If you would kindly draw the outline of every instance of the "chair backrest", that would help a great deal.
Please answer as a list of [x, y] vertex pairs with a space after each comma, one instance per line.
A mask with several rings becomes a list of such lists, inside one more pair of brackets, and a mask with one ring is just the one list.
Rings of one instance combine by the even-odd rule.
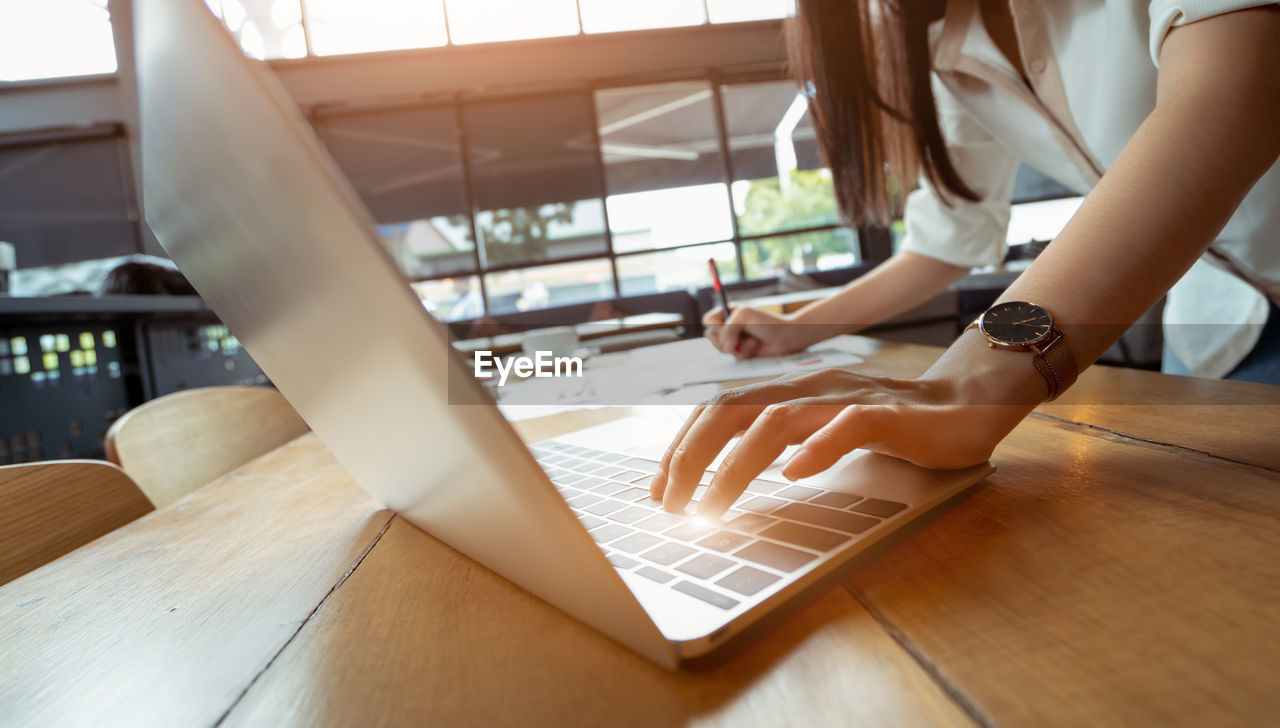
[[193, 389], [164, 396], [133, 409], [115, 422], [108, 431], [105, 444], [108, 459], [122, 467], [158, 509], [259, 456], [307, 432], [308, 427], [284, 397], [273, 388], [233, 386]]
[[0, 584], [6, 583], [87, 543], [153, 510], [153, 506], [134, 482], [119, 467], [103, 461], [65, 460], [0, 467]]

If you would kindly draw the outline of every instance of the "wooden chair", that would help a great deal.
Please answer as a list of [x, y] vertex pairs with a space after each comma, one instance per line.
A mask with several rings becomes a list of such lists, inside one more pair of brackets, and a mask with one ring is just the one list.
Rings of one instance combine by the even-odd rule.
[[307, 432], [307, 426], [284, 397], [271, 387], [228, 386], [186, 390], [155, 399], [128, 412], [110, 427], [105, 442], [107, 457], [126, 471], [158, 509], [269, 451]]
[[0, 467], [0, 584], [10, 581], [154, 510], [147, 498], [125, 472], [112, 463], [88, 460], [64, 460]]

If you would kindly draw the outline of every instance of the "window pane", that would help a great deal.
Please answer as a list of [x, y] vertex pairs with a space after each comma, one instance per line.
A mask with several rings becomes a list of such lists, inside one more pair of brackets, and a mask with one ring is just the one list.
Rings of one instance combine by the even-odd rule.
[[641, 2], [610, 0], [580, 0], [583, 29], [586, 33], [606, 32], [704, 24], [706, 16], [702, 0], [648, 0]]
[[10, 0], [0, 3], [0, 81], [12, 81], [116, 72], [117, 67], [112, 33], [106, 0]]
[[412, 287], [431, 313], [437, 318], [444, 321], [453, 321], [477, 318], [484, 316], [482, 296], [478, 276], [465, 276], [413, 283]]
[[723, 93], [734, 177], [733, 192], [740, 230], [743, 235], [756, 235], [838, 223], [837, 206], [829, 172], [824, 169], [805, 101], [791, 81], [725, 85]]
[[453, 43], [461, 44], [578, 34], [579, 26], [575, 0], [539, 0], [535, 2], [528, 0], [446, 0], [450, 35]]
[[707, 5], [711, 21], [716, 23], [781, 18], [794, 14], [795, 4], [794, 0], [707, 0]]
[[363, 0], [357, 3], [350, 0], [303, 0], [313, 54], [324, 55], [378, 51], [446, 45], [448, 39], [444, 19], [443, 0]]
[[778, 276], [787, 271], [798, 273], [851, 266], [857, 263], [859, 259], [857, 236], [852, 230], [841, 228], [771, 237], [743, 241], [743, 261], [748, 279]]
[[610, 299], [615, 296], [609, 262], [602, 259], [545, 266], [487, 274], [486, 279], [491, 314], [538, 309], [597, 300]]
[[729, 239], [732, 235], [732, 223], [710, 85], [702, 81], [598, 90], [595, 95], [601, 147], [605, 159], [609, 215], [615, 250], [623, 252]]
[[53, 138], [42, 142], [0, 147], [0, 239], [15, 245], [18, 268], [43, 267], [137, 253], [136, 214], [121, 163], [124, 153], [122, 137], [109, 135], [84, 138]]
[[569, 94], [534, 98], [476, 103], [463, 110], [480, 235], [483, 255], [490, 266], [606, 253], [602, 191], [598, 160], [592, 141], [590, 108], [587, 95]]
[[721, 281], [727, 283], [739, 280], [739, 276], [733, 243], [721, 243], [711, 245], [690, 247], [673, 250], [624, 256], [618, 258], [618, 272], [622, 295], [635, 295], [676, 290], [688, 290], [712, 285], [707, 259], [715, 258]]
[[379, 224], [383, 241], [409, 277], [430, 277], [475, 270], [471, 230], [468, 223], [456, 119], [453, 109], [430, 109], [424, 108], [334, 115], [323, 118], [316, 124], [330, 151]]
[[1082, 204], [1084, 197], [1071, 198], [1012, 205], [1010, 222], [1007, 235], [1007, 241], [1011, 246], [1035, 241], [1048, 242], [1054, 240]]
[[205, 0], [207, 4], [222, 21], [247, 55], [260, 59], [298, 58], [306, 55], [307, 47], [299, 0]]

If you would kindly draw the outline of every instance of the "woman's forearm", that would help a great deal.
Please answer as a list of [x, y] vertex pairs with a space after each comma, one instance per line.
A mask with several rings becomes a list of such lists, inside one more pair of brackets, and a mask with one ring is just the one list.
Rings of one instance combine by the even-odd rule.
[[827, 333], [853, 333], [909, 310], [927, 301], [967, 274], [969, 269], [956, 266], [917, 253], [905, 252], [896, 255], [866, 274], [849, 283], [838, 293], [809, 305], [796, 312], [791, 319], [796, 323], [813, 326], [815, 331], [838, 328]]

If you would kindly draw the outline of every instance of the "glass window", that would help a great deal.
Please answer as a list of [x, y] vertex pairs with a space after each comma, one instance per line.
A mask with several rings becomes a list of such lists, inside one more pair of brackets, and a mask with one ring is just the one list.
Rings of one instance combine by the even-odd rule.
[[18, 268], [47, 267], [137, 253], [136, 212], [132, 200], [131, 187], [121, 163], [126, 154], [123, 138], [112, 129], [89, 135], [52, 135], [43, 140], [0, 147], [0, 239], [15, 245]]
[[619, 281], [622, 295], [636, 295], [677, 290], [688, 290], [712, 285], [707, 260], [714, 259], [722, 282], [727, 283], [740, 280], [733, 243], [720, 243], [711, 245], [687, 247], [670, 250], [621, 256], [617, 260]]
[[610, 266], [608, 260], [600, 259], [550, 265], [491, 273], [486, 276], [490, 314], [496, 314], [537, 309], [614, 298], [615, 294]]
[[788, 271], [799, 274], [817, 270], [826, 270], [854, 265], [859, 259], [857, 234], [845, 228], [832, 229], [787, 235], [744, 240], [742, 244], [743, 262], [747, 279], [754, 279], [779, 276]]
[[362, 0], [358, 3], [347, 0], [303, 0], [312, 52], [321, 55], [367, 52], [423, 47], [442, 46], [448, 42], [442, 0]]
[[624, 252], [731, 239], [732, 222], [710, 84], [701, 81], [598, 90], [595, 95], [601, 149], [605, 161], [609, 219], [615, 251]]
[[647, 0], [643, 2], [620, 2], [616, 0], [579, 0], [583, 30], [588, 33], [607, 32], [694, 25], [706, 22], [706, 14], [702, 0]]
[[766, 234], [836, 224], [839, 219], [830, 173], [824, 169], [804, 98], [791, 81], [726, 85], [722, 87], [734, 179], [732, 186], [740, 232], [745, 236]]
[[577, 6], [574, 0], [541, 0], [534, 2], [527, 0], [445, 0], [452, 42], [459, 44], [571, 35], [579, 33]]
[[429, 311], [437, 318], [444, 321], [454, 321], [480, 318], [485, 314], [478, 276], [461, 276], [421, 282], [410, 284]]
[[114, 43], [106, 0], [10, 0], [0, 3], [0, 82], [109, 73], [117, 70]]
[[1011, 246], [1035, 241], [1044, 242], [1053, 241], [1083, 203], [1083, 197], [1070, 197], [1072, 198], [1017, 204], [1012, 205], [1007, 237], [1007, 241]]
[[339, 114], [320, 118], [317, 125], [330, 151], [375, 218], [384, 243], [409, 277], [430, 277], [475, 270], [474, 245], [468, 220], [456, 119], [453, 109], [413, 109]]
[[302, 12], [299, 0], [205, 0], [208, 7], [220, 18], [247, 55], [260, 59], [298, 58], [307, 55], [307, 42], [302, 23]]
[[718, 23], [783, 18], [794, 14], [795, 4], [794, 0], [706, 0], [711, 22]]
[[589, 101], [585, 94], [563, 94], [542, 97], [476, 103], [464, 107], [463, 113], [479, 232], [485, 265], [490, 267], [607, 253], [599, 162], [593, 142]]

